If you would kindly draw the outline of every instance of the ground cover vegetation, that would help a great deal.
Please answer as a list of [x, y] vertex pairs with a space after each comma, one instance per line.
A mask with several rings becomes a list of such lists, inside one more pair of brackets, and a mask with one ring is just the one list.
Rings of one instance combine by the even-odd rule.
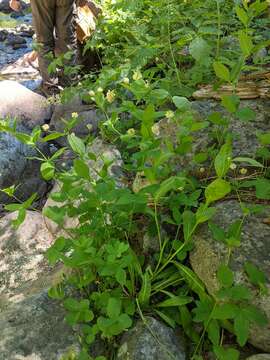
[[[268, 1], [193, 0], [189, 1], [164, 0], [150, 1], [146, 0], [130, 1], [104, 1], [102, 14], [94, 37], [86, 44], [85, 51], [97, 49], [102, 65], [101, 69], [86, 75], [77, 86], [66, 89], [61, 96], [61, 101], [68, 101], [75, 94], [79, 94], [85, 102], [93, 104], [102, 114], [100, 133], [104, 141], [116, 144], [122, 155], [124, 176], [122, 182], [109, 175], [111, 161], [88, 151], [88, 146], [93, 140], [90, 136], [81, 140], [71, 130], [80, 119], [74, 112], [63, 133], [47, 131], [45, 137], [42, 128], [36, 128], [31, 135], [17, 133], [16, 127], [1, 121], [1, 130], [11, 133], [25, 143], [39, 149], [38, 143], [53, 141], [60, 137], [67, 137], [68, 145], [77, 155], [70, 170], [60, 170], [57, 160], [67, 149], [62, 147], [50, 157], [40, 154], [41, 172], [46, 180], [54, 180], [60, 184], [59, 191], [51, 196], [59, 205], [45, 209], [45, 214], [64, 230], [46, 254], [51, 265], [62, 262], [66, 270], [63, 281], [50, 288], [50, 296], [62, 300], [67, 312], [66, 322], [78, 329], [82, 350], [77, 359], [92, 359], [88, 351], [97, 338], [106, 340], [107, 348], [95, 360], [114, 359], [118, 337], [133, 325], [134, 320], [152, 314], [172, 327], [180, 326], [191, 342], [190, 358], [194, 360], [204, 359], [205, 354], [212, 352], [218, 360], [238, 360], [240, 353], [239, 349], [247, 344], [250, 322], [265, 326], [267, 321], [263, 313], [250, 304], [252, 293], [249, 286], [236, 285], [230, 263], [231, 253], [241, 244], [241, 228], [251, 214], [267, 206], [270, 199], [269, 158], [270, 133], [257, 133], [261, 146], [255, 158], [234, 157], [232, 146], [233, 134], [229, 131], [230, 117], [216, 112], [202, 120], [195, 114], [190, 97], [199, 84], [212, 84], [216, 90], [224, 83], [236, 88], [239, 78], [244, 72], [260, 70], [270, 59], [255, 55], [269, 45]], [[202, 223], [207, 223], [215, 239], [226, 244], [229, 255], [216, 274], [221, 288], [214, 296], [209, 294], [201, 281], [191, 269], [188, 256], [193, 247], [193, 236]], [[225, 231], [211, 221], [215, 211], [214, 203], [226, 197], [239, 200], [243, 213], [243, 220], [235, 222]], [[221, 105], [244, 125], [256, 116], [251, 109], [240, 107], [240, 99], [233, 93], [222, 97]], [[265, 292], [266, 276], [251, 263], [246, 263], [245, 272], [250, 282], [258, 289], [256, 297]], [[197, 134], [202, 130], [207, 132], [212, 144], [204, 153], [192, 151]], [[26, 209], [34, 202], [34, 196], [26, 202], [7, 205], [6, 210], [19, 212], [16, 227], [23, 221]], [[156, 241], [156, 250], [144, 252], [142, 240], [145, 234]], [[65, 228], [66, 216], [79, 219], [76, 228]], [[162, 131], [161, 120], [173, 130], [173, 138]], [[88, 162], [99, 163], [102, 158], [103, 168], [89, 168]], [[194, 175], [192, 164], [196, 164], [200, 170]], [[14, 188], [4, 190], [12, 197]], [[76, 359], [76, 355], [68, 354], [66, 359]], [[182, 159], [187, 159], [186, 166], [180, 166]], [[61, 64], [60, 59], [52, 68]], [[66, 72], [75, 70], [66, 68]]]

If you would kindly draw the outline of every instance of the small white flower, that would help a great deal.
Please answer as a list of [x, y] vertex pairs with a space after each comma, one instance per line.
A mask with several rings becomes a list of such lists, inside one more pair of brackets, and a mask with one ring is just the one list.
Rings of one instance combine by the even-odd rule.
[[95, 96], [95, 92], [92, 90], [91, 90], [88, 92], [89, 96], [94, 97]]
[[130, 136], [134, 136], [135, 134], [135, 129], [134, 128], [130, 128], [129, 130], [128, 128], [127, 134]]
[[247, 173], [247, 169], [245, 168], [241, 168], [240, 171], [241, 176], [242, 175], [246, 175]]
[[157, 136], [161, 135], [160, 134], [160, 129], [158, 124], [154, 124], [151, 129], [153, 134]]
[[175, 115], [173, 111], [172, 110], [168, 110], [165, 115], [166, 118], [169, 119], [173, 118]]
[[205, 172], [205, 168], [203, 167], [202, 167], [199, 169], [200, 173], [204, 173]]
[[48, 124], [44, 124], [43, 126], [42, 124], [42, 130], [46, 132], [47, 131], [51, 128], [50, 127]]
[[97, 92], [102, 93], [103, 92], [103, 88], [102, 87], [98, 87]]
[[133, 80], [136, 81], [142, 79], [142, 75], [140, 71], [138, 71], [138, 70], [134, 72], [133, 76]]
[[230, 168], [231, 170], [235, 170], [237, 167], [238, 166], [234, 163], [231, 163]]
[[115, 99], [116, 95], [115, 90], [108, 90], [107, 95], [106, 93], [106, 98], [109, 103], [112, 103]]
[[125, 84], [129, 84], [130, 82], [129, 78], [128, 77], [124, 77], [126, 78], [123, 78], [123, 83]]
[[72, 118], [77, 118], [78, 117], [78, 113], [76, 112], [74, 112], [71, 114]]
[[93, 128], [93, 125], [91, 124], [87, 124], [87, 127], [90, 132]]

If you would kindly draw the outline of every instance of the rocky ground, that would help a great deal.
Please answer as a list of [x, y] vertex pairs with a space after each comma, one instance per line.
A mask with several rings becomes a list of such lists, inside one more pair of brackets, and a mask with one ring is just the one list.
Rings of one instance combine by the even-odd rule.
[[[59, 360], [69, 348], [78, 349], [79, 344], [73, 330], [64, 321], [64, 311], [59, 303], [50, 299], [47, 295], [47, 291], [51, 284], [61, 277], [61, 269], [49, 267], [44, 257], [44, 252], [50, 247], [59, 231], [56, 225], [43, 217], [40, 211], [28, 211], [23, 225], [17, 231], [10, 225], [15, 215], [2, 212], [0, 207], [0, 324], [1, 331], [0, 344], [0, 360]], [[18, 129], [28, 134], [35, 126], [47, 124], [60, 132], [63, 125], [63, 120], [76, 111], [84, 121], [74, 130], [78, 136], [84, 136], [90, 132], [97, 135], [90, 152], [105, 153], [113, 162], [110, 170], [121, 186], [123, 173], [121, 169], [122, 163], [120, 152], [113, 146], [106, 144], [98, 137], [99, 114], [96, 110], [76, 99], [65, 105], [52, 106], [43, 97], [28, 89], [35, 87], [39, 79], [37, 70], [25, 65], [23, 57], [31, 48], [33, 30], [30, 23], [31, 15], [25, 15], [22, 21], [28, 25], [19, 25], [13, 29], [0, 29], [0, 80], [0, 118], [17, 117]], [[51, 191], [55, 191], [55, 185], [42, 179], [38, 161], [28, 159], [36, 155], [31, 147], [23, 144], [11, 135], [0, 133], [0, 188], [5, 188], [13, 184], [17, 186], [15, 196], [21, 200], [25, 200], [34, 193], [38, 192], [39, 200], [35, 205], [39, 208], [52, 205], [52, 200], [46, 201]], [[188, 359], [185, 340], [181, 333], [173, 330], [153, 318], [147, 318], [147, 325], [140, 321], [122, 338], [121, 346], [116, 357], [120, 360], [167, 360], [172, 359], [183, 360]], [[239, 283], [246, 282], [240, 270], [242, 264], [252, 256], [253, 262], [259, 264], [270, 278], [269, 250], [269, 224], [264, 223], [264, 219], [269, 218], [269, 213], [254, 215], [251, 221], [244, 227], [242, 245], [235, 253], [232, 260]], [[206, 228], [202, 227], [195, 239], [195, 247], [190, 259], [193, 269], [205, 284], [210, 294], [216, 290], [216, 284], [213, 268], [217, 269], [224, 255], [223, 246], [212, 240]], [[254, 109], [257, 115], [255, 121], [240, 129], [236, 122], [232, 124], [234, 135], [234, 155], [250, 156], [255, 154], [257, 145], [256, 130], [270, 131], [270, 110], [268, 101], [256, 100], [244, 104]], [[250, 343], [255, 347], [252, 352], [266, 352], [244, 358], [251, 360], [270, 360], [270, 328], [260, 329], [253, 327], [250, 334]], [[218, 203], [217, 221], [223, 227], [240, 216], [239, 204], [234, 201]], [[202, 118], [213, 111], [219, 109], [219, 103], [210, 101], [199, 101], [192, 104]], [[263, 309], [270, 320], [270, 295], [265, 295], [256, 305]], [[201, 132], [195, 146], [202, 151], [209, 141], [206, 133]], [[174, 136], [169, 124], [160, 122], [161, 137], [163, 131]], [[0, 0], [0, 12], [8, 12], [7, 1]], [[0, 206], [10, 200], [4, 193], [0, 194]], [[44, 147], [40, 150], [49, 153], [55, 151], [55, 147]], [[72, 152], [62, 161], [66, 164], [72, 160]], [[176, 166], [186, 166], [190, 161], [184, 158], [184, 162]], [[58, 141], [57, 148], [67, 144]], [[89, 169], [94, 165], [89, 161]], [[10, 81], [17, 78], [21, 81]], [[270, 282], [266, 285], [270, 288]]]

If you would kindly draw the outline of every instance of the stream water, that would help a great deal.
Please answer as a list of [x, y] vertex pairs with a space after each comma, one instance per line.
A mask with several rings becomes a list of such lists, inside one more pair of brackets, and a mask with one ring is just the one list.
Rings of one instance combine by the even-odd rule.
[[[32, 19], [32, 15], [28, 12], [22, 16], [14, 18], [9, 14], [0, 13], [0, 81], [5, 80], [11, 80], [19, 82], [31, 90], [35, 90], [40, 84], [41, 80], [37, 70], [33, 68], [23, 61], [23, 57], [28, 53], [32, 51], [32, 37], [20, 30], [20, 26], [23, 24], [31, 29]], [[1, 41], [1, 32], [5, 38], [7, 32], [10, 34], [21, 37], [25, 40], [25, 42], [22, 47], [17, 48], [8, 42], [7, 39]]]

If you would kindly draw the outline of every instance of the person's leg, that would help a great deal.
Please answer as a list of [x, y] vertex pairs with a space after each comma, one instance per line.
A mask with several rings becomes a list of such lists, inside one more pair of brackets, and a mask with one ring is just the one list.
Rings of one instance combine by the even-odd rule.
[[47, 57], [50, 53], [53, 54], [54, 52], [55, 41], [54, 40], [54, 33], [56, 9], [56, 0], [31, 0], [31, 5], [33, 17], [33, 23], [36, 35], [36, 38], [40, 48], [38, 52], [39, 67], [40, 71], [43, 81], [44, 85], [56, 84], [57, 82], [56, 76], [48, 73], [48, 67], [51, 61]]
[[[57, 39], [58, 46], [60, 53], [65, 53], [71, 50], [72, 55], [69, 61], [66, 62], [66, 65], [73, 66], [77, 65], [78, 59], [77, 43], [76, 30], [76, 8], [74, 0], [56, 0], [56, 16], [55, 25], [56, 29]], [[74, 80], [74, 76], [70, 75], [69, 78], [70, 81]], [[68, 77], [65, 77], [66, 82]]]

